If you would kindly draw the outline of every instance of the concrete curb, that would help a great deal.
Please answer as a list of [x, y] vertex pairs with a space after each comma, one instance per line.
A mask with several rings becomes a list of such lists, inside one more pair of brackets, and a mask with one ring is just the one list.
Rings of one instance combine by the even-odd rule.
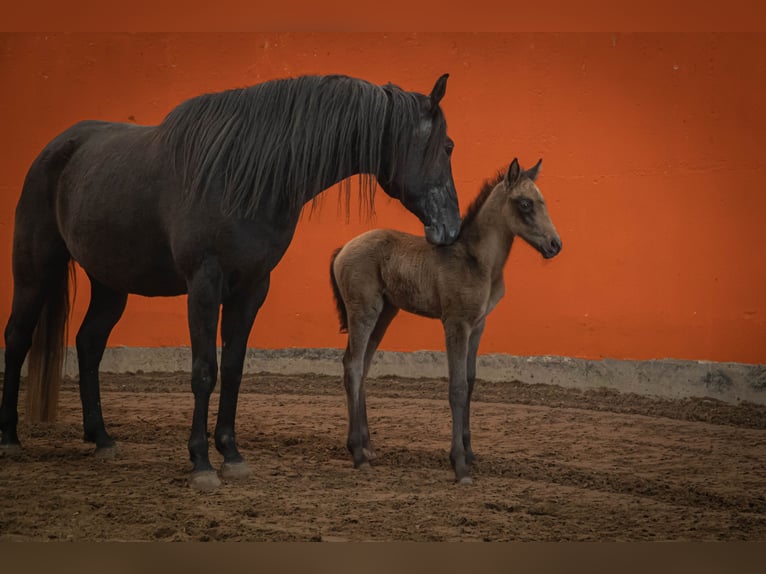
[[[501, 354], [479, 355], [477, 371], [479, 380], [498, 382], [516, 380], [531, 383], [541, 383], [581, 389], [606, 388], [643, 395], [670, 398], [707, 397], [734, 404], [743, 401], [766, 405], [766, 365], [759, 365], [666, 359], [640, 361], [607, 359], [593, 360], [545, 356], [523, 357]], [[267, 372], [276, 374], [299, 375], [312, 374], [342, 376], [341, 349], [261, 349], [249, 348], [244, 367], [245, 373]], [[115, 347], [106, 350], [101, 366], [101, 372], [121, 373], [190, 371], [191, 353], [189, 347], [157, 348]], [[370, 373], [371, 377], [391, 376], [411, 378], [442, 378], [447, 376], [446, 353], [433, 351], [401, 352], [378, 352]], [[74, 377], [77, 373], [75, 349], [69, 348], [64, 374]]]

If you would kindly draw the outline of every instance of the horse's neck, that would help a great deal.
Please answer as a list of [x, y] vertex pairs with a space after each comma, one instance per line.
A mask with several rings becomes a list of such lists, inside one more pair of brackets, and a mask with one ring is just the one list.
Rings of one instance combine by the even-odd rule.
[[304, 204], [313, 200], [317, 196], [328, 189], [351, 177], [359, 175], [362, 179], [362, 189], [368, 189], [368, 179], [378, 175], [367, 173], [360, 168], [360, 161], [355, 151], [347, 157], [341, 158], [340, 167], [331, 175], [321, 179], [317, 188], [313, 189], [307, 189]]
[[514, 237], [503, 218], [502, 204], [504, 200], [503, 193], [499, 190], [492, 193], [478, 212], [466, 237], [468, 250], [490, 274], [493, 281], [502, 276], [504, 267], [509, 255]]

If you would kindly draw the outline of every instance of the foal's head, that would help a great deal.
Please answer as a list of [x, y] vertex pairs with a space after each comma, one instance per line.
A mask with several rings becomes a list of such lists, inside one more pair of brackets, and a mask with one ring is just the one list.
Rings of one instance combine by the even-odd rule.
[[521, 237], [540, 252], [546, 259], [554, 257], [561, 251], [562, 242], [549, 216], [544, 198], [535, 183], [541, 164], [542, 158], [531, 169], [524, 171], [520, 167], [516, 157], [511, 163], [502, 183], [505, 187], [506, 199], [503, 205], [503, 215], [512, 233]]

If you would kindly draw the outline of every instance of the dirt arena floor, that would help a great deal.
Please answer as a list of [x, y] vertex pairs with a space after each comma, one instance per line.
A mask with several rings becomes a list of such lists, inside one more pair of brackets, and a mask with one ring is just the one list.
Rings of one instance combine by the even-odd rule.
[[[240, 448], [254, 470], [251, 479], [227, 484], [212, 494], [195, 493], [188, 486], [187, 442], [193, 401], [187, 374], [104, 375], [101, 396], [108, 428], [119, 443], [118, 458], [98, 461], [81, 438], [81, 412], [75, 382], [67, 381], [62, 390], [59, 421], [49, 425], [20, 425], [21, 453], [0, 458], [0, 540], [261, 541], [363, 541], [766, 540], [766, 407], [746, 404], [734, 406], [710, 400], [662, 400], [604, 391], [583, 391], [519, 383], [478, 383], [472, 413], [473, 442], [477, 457], [474, 485], [455, 485], [448, 459], [450, 423], [446, 381], [381, 379], [368, 383], [368, 403], [372, 440], [379, 457], [371, 472], [354, 471], [345, 448], [346, 408], [340, 380], [330, 377], [248, 376], [243, 383], [237, 422]], [[222, 461], [210, 442], [214, 466]], [[217, 410], [217, 391], [211, 406], [211, 422]]]

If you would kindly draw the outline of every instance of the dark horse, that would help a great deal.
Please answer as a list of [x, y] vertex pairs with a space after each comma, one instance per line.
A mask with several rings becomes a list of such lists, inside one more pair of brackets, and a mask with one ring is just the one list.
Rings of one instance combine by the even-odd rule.
[[515, 236], [521, 236], [547, 259], [556, 256], [562, 248], [561, 240], [551, 220], [543, 197], [535, 183], [542, 159], [531, 170], [523, 171], [515, 158], [508, 169], [486, 183], [466, 212], [458, 239], [450, 246], [432, 246], [419, 237], [393, 230], [372, 230], [353, 239], [332, 255], [330, 276], [342, 329], [348, 331], [348, 343], [343, 361], [349, 420], [347, 445], [356, 467], [366, 467], [374, 456], [370, 441], [363, 384], [373, 357], [388, 327], [400, 309], [442, 321], [445, 333], [449, 374], [449, 401], [452, 412], [453, 431], [450, 458], [458, 480], [465, 483], [471, 482], [470, 465], [474, 459], [470, 431], [470, 403], [476, 375], [476, 357], [486, 318], [505, 294], [503, 271]]
[[69, 308], [68, 278], [73, 260], [81, 265], [91, 281], [91, 302], [76, 338], [85, 440], [96, 444], [96, 454], [108, 456], [116, 443], [106, 431], [101, 410], [98, 370], [108, 337], [123, 312], [129, 292], [151, 297], [188, 294], [188, 318], [192, 352], [191, 383], [195, 403], [188, 449], [193, 466], [191, 485], [204, 490], [221, 484], [209, 460], [207, 425], [209, 400], [217, 379], [216, 338], [220, 313], [222, 343], [220, 404], [214, 436], [216, 449], [223, 455], [223, 477], [238, 477], [249, 473], [235, 442], [235, 414], [247, 341], [254, 319], [268, 292], [270, 274], [290, 244], [303, 206], [325, 189], [353, 175], [361, 173], [360, 193], [371, 206], [376, 181], [388, 195], [397, 199], [425, 225], [425, 236], [432, 244], [450, 244], [459, 234], [460, 217], [451, 168], [452, 145], [439, 103], [446, 91], [447, 74], [437, 80], [429, 96], [342, 76], [312, 76], [271, 81], [254, 86], [195, 97], [177, 106], [158, 126], [140, 126], [99, 121], [82, 121], [63, 132], [45, 147], [28, 171], [16, 212], [13, 253], [14, 288], [12, 310], [5, 332], [5, 374], [0, 418], [3, 450], [18, 449], [17, 408], [21, 366], [29, 351], [29, 389], [31, 418], [53, 419]]

